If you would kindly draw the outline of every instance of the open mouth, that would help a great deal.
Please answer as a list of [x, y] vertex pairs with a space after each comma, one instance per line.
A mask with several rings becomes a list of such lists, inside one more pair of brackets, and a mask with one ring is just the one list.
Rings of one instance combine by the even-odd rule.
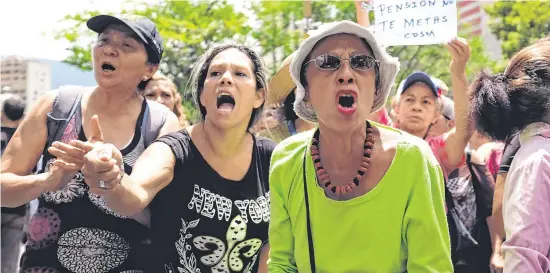
[[104, 62], [101, 67], [104, 72], [112, 72], [116, 70], [116, 68], [111, 64], [107, 62]]
[[350, 108], [352, 107], [354, 103], [354, 99], [352, 95], [350, 94], [343, 94], [345, 95], [340, 95], [338, 99], [338, 104], [342, 107], [346, 108]]
[[350, 92], [343, 92], [339, 94], [338, 99], [338, 110], [344, 114], [351, 114], [355, 111], [356, 107], [356, 97]]
[[217, 109], [223, 111], [229, 112], [233, 110], [235, 106], [235, 102], [234, 98], [228, 93], [222, 92], [218, 94], [217, 99]]

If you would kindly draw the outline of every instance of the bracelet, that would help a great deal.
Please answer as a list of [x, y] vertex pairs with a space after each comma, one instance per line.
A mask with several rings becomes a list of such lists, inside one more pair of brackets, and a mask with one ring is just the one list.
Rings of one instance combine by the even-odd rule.
[[120, 171], [120, 174], [118, 180], [119, 178], [119, 184], [121, 184], [123, 177], [124, 179], [125, 172], [124, 161], [122, 161], [119, 167]]
[[374, 5], [372, 0], [368, 0], [366, 1], [361, 1], [361, 7], [364, 12], [369, 12], [373, 10], [374, 10]]

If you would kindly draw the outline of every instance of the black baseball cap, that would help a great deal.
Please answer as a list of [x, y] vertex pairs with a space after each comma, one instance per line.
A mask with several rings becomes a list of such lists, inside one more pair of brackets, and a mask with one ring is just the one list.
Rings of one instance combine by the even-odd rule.
[[433, 93], [436, 98], [440, 98], [440, 94], [436, 85], [432, 80], [430, 76], [423, 72], [414, 72], [408, 76], [403, 84], [403, 86], [400, 94], [404, 93], [407, 89], [417, 82], [421, 82], [427, 85]]
[[142, 41], [146, 49], [148, 56], [148, 61], [152, 63], [158, 64], [162, 58], [164, 49], [162, 44], [163, 40], [154, 23], [149, 19], [142, 16], [130, 14], [123, 14], [119, 15], [98, 15], [93, 17], [86, 22], [89, 29], [97, 33], [102, 33], [109, 25], [116, 24], [121, 24], [130, 28]]

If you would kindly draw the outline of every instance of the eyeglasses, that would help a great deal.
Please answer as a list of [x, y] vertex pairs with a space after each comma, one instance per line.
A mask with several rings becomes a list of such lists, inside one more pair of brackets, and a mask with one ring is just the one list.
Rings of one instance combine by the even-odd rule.
[[352, 68], [356, 70], [365, 71], [369, 70], [375, 67], [379, 62], [378, 60], [374, 59], [374, 57], [366, 55], [358, 55], [352, 56], [348, 59], [344, 59], [337, 56], [332, 55], [328, 54], [324, 54], [317, 57], [306, 62], [305, 65], [314, 62], [319, 69], [324, 70], [328, 70], [330, 71], [339, 69], [343, 60], [348, 60]]

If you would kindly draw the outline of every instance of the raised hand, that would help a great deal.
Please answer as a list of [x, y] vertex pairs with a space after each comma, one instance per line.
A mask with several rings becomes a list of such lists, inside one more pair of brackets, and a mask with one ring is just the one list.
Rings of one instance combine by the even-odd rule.
[[77, 173], [82, 168], [84, 161], [85, 151], [74, 146], [77, 141], [73, 140], [68, 144], [56, 141], [48, 148], [48, 152], [57, 158], [50, 164], [48, 171], [48, 177], [46, 181], [46, 189], [49, 191], [56, 191], [64, 187]]
[[458, 37], [453, 39], [449, 42], [445, 44], [445, 46], [451, 54], [452, 58], [450, 65], [450, 69], [453, 74], [461, 73], [465, 73], [467, 63], [470, 57], [471, 52], [470, 47], [466, 39]]
[[90, 188], [91, 192], [101, 195], [119, 185], [124, 173], [123, 160], [122, 155], [120, 152], [114, 145], [105, 143], [99, 122], [98, 116], [94, 115], [91, 120], [90, 124], [91, 128], [91, 136], [88, 142], [76, 141], [76, 147], [87, 152], [84, 158], [84, 163], [82, 169], [85, 181]]
[[370, 26], [369, 13], [369, 9], [373, 4], [373, 0], [355, 0], [354, 3], [355, 3], [357, 22], [358, 24], [364, 27], [368, 27]]

